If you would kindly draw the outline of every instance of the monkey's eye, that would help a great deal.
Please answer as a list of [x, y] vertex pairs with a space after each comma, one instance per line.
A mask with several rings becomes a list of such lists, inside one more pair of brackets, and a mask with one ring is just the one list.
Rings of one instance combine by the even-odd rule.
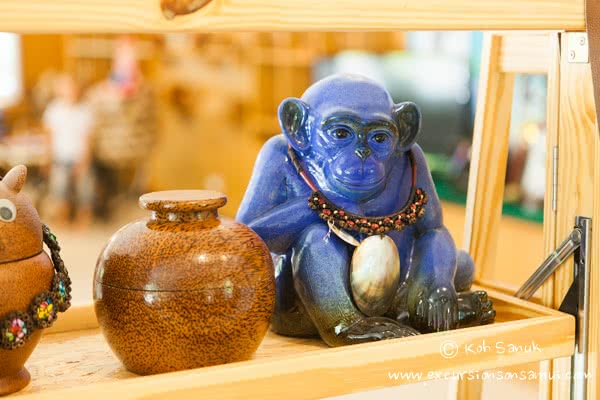
[[6, 199], [0, 199], [0, 221], [7, 222], [11, 222], [15, 220], [17, 215], [16, 210], [16, 206], [10, 200]]
[[388, 139], [388, 135], [387, 135], [384, 133], [378, 133], [373, 136], [373, 140], [378, 143], [383, 143]]
[[340, 127], [333, 129], [333, 135], [338, 139], [344, 139], [350, 136], [350, 133], [348, 129]]

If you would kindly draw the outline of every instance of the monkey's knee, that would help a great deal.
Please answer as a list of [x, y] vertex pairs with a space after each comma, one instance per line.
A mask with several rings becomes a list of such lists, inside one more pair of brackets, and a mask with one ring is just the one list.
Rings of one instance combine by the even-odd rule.
[[349, 256], [347, 246], [336, 236], [331, 234], [327, 225], [320, 223], [312, 225], [305, 229], [294, 246], [292, 262], [294, 277], [303, 276], [311, 279], [316, 276], [323, 278], [328, 278], [331, 282], [332, 274], [346, 272], [349, 265]]
[[454, 281], [454, 284], [457, 292], [465, 291], [470, 289], [472, 285], [474, 280], [475, 270], [474, 262], [470, 255], [466, 252], [462, 250], [457, 250], [457, 269]]
[[341, 328], [350, 326], [362, 317], [352, 300], [349, 290], [349, 267], [350, 255], [347, 245], [334, 235], [328, 235], [329, 229], [325, 224], [320, 223], [307, 228], [294, 249], [292, 260], [294, 283], [296, 291], [321, 337], [330, 345], [342, 344], [338, 336], [338, 332]]
[[314, 251], [320, 248], [324, 248], [339, 245], [339, 241], [335, 235], [331, 235], [328, 226], [320, 222], [311, 225], [304, 230], [300, 236], [297, 243], [293, 247], [298, 250], [307, 249]]

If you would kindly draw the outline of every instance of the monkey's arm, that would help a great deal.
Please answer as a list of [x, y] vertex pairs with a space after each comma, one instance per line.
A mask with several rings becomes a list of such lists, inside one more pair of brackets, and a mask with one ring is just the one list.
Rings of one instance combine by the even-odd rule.
[[417, 186], [422, 188], [428, 195], [428, 201], [425, 214], [415, 225], [415, 239], [413, 260], [417, 269], [416, 277], [428, 283], [453, 283], [456, 267], [456, 248], [453, 240], [443, 223], [442, 208], [427, 164], [421, 148], [416, 143], [413, 147], [413, 152], [417, 166]]
[[251, 179], [237, 215], [237, 220], [248, 225], [265, 241], [272, 252], [280, 253], [285, 252], [298, 237], [305, 228], [318, 220], [316, 213], [308, 207], [308, 196], [290, 197], [287, 180], [295, 176], [295, 170], [291, 170], [287, 160], [287, 141], [280, 135], [272, 138], [265, 144], [257, 159]]
[[429, 198], [425, 215], [415, 226], [416, 234], [413, 251], [413, 258], [411, 270], [412, 280], [410, 284], [408, 296], [409, 312], [414, 323], [419, 329], [437, 331], [455, 328], [458, 321], [458, 305], [456, 291], [454, 287], [454, 278], [456, 271], [456, 248], [453, 240], [443, 223], [441, 206], [427, 165], [422, 150], [415, 144], [413, 151], [417, 165], [417, 175], [418, 186], [424, 189]]
[[307, 199], [301, 198], [297, 198], [293, 200], [277, 206], [254, 219], [245, 223], [251, 228], [264, 240], [271, 251], [277, 253], [284, 253], [300, 235], [307, 226], [319, 221], [317, 214], [307, 206]]

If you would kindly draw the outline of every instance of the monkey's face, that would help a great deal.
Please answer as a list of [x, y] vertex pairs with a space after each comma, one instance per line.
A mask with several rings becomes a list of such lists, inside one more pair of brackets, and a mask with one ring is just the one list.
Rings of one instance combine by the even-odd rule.
[[357, 75], [333, 75], [316, 83], [307, 90], [301, 99], [289, 98], [283, 101], [279, 108], [279, 119], [282, 130], [289, 143], [304, 161], [321, 189], [334, 192], [353, 201], [360, 201], [372, 197], [385, 187], [387, 178], [396, 154], [403, 153], [412, 146], [420, 129], [421, 117], [418, 107], [410, 102], [395, 104], [387, 91], [378, 83]]
[[313, 150], [319, 153], [320, 164], [323, 168], [323, 173], [320, 178], [326, 180], [325, 185], [337, 193], [353, 200], [360, 200], [373, 196], [384, 188], [389, 171], [390, 161], [398, 142], [398, 128], [391, 118], [379, 115], [364, 119], [352, 112], [337, 112], [322, 119], [317, 129]]

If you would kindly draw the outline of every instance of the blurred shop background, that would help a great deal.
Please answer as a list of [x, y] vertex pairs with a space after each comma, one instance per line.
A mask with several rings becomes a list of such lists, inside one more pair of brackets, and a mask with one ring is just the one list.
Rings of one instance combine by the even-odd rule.
[[[75, 302], [90, 302], [92, 277], [96, 255], [116, 228], [145, 214], [137, 208], [137, 197], [144, 192], [167, 189], [204, 188], [225, 192], [230, 199], [222, 214], [233, 218], [244, 193], [256, 157], [263, 143], [271, 136], [279, 133], [276, 111], [279, 103], [288, 96], [300, 96], [313, 81], [338, 71], [364, 74], [384, 84], [397, 102], [411, 100], [422, 106], [424, 128], [418, 141], [426, 152], [439, 195], [444, 203], [445, 221], [458, 246], [462, 246], [466, 197], [482, 38], [480, 33], [447, 32], [393, 33], [313, 33], [232, 33], [154, 36], [76, 35], [17, 35], [0, 33], [0, 175], [15, 164], [25, 163], [30, 169], [27, 191], [34, 199], [43, 219], [55, 227], [75, 282]], [[510, 151], [497, 264], [495, 280], [510, 291], [518, 287], [542, 261], [542, 215], [544, 191], [546, 76], [517, 76], [510, 134]]]
[[[221, 213], [232, 218], [242, 198], [256, 157], [263, 143], [271, 136], [280, 133], [275, 110], [283, 98], [300, 95], [312, 82], [335, 72], [349, 72], [367, 75], [385, 85], [397, 101], [412, 100], [422, 106], [423, 130], [418, 142], [425, 149], [440, 198], [444, 201], [445, 220], [457, 243], [461, 247], [482, 37], [480, 33], [455, 32], [417, 33], [241, 33], [151, 36], [79, 35], [26, 35], [0, 34], [0, 174], [19, 162], [31, 168], [28, 189], [43, 218], [74, 241], [96, 236], [102, 244], [115, 228], [144, 214], [137, 207], [137, 195], [148, 191], [183, 188], [207, 188], [226, 192], [230, 201]], [[503, 219], [497, 262], [508, 267], [494, 278], [510, 289], [518, 287], [541, 260], [545, 146], [545, 76], [517, 76]], [[87, 278], [94, 266], [94, 259], [75, 262]], [[85, 241], [74, 248], [86, 248]]]

